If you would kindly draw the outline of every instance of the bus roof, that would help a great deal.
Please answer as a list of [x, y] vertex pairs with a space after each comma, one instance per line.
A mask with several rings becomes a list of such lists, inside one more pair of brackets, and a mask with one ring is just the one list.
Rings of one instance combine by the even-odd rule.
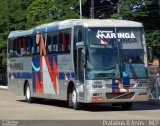
[[29, 35], [34, 34], [38, 31], [41, 32], [47, 32], [63, 29], [67, 28], [71, 28], [71, 27], [79, 25], [79, 26], [90, 27], [143, 27], [142, 23], [133, 21], [124, 20], [108, 19], [67, 19], [69, 20], [60, 21], [49, 23], [43, 24], [29, 30], [23, 30], [13, 31], [9, 34], [8, 38], [12, 38], [16, 37], [25, 36]]
[[25, 36], [31, 35], [33, 33], [33, 29], [29, 30], [19, 30], [10, 32], [9, 36], [8, 37], [8, 38], [12, 38], [16, 37]]

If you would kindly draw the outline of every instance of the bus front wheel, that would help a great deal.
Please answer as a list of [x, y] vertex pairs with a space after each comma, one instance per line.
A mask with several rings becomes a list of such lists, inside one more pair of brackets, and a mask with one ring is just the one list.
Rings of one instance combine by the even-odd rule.
[[69, 107], [71, 107], [75, 110], [79, 110], [80, 108], [80, 104], [77, 100], [77, 92], [75, 87], [73, 87], [72, 92], [69, 93]]
[[25, 90], [25, 94], [26, 100], [28, 103], [32, 103], [33, 102], [33, 98], [31, 96], [31, 90], [29, 84], [27, 84]]

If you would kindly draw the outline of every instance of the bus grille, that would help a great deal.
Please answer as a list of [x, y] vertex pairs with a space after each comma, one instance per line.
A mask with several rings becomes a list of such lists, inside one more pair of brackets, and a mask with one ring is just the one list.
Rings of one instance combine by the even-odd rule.
[[[128, 85], [123, 85], [124, 88], [133, 88], [135, 84], [130, 84]], [[107, 89], [108, 88], [112, 88], [113, 85], [111, 84], [106, 84]]]
[[123, 85], [124, 88], [133, 88], [135, 84], [130, 84], [128, 85]]
[[106, 93], [107, 100], [108, 99], [114, 99], [112, 98], [117, 99], [129, 99], [133, 98], [133, 97], [135, 93], [131, 92], [132, 93], [116, 93], [118, 94], [114, 93]]

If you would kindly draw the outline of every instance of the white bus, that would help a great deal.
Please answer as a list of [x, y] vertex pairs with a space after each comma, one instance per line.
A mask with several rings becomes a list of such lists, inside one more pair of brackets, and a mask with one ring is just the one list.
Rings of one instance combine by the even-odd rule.
[[144, 31], [142, 24], [134, 21], [116, 20], [110, 19], [106, 20], [94, 19], [72, 19], [45, 24], [36, 27], [29, 30], [17, 31], [12, 31], [8, 37], [7, 69], [8, 73], [8, 84], [9, 90], [19, 95], [24, 95], [27, 102], [32, 102], [34, 98], [45, 98], [63, 100], [67, 100], [69, 107], [73, 107], [73, 109], [80, 109], [82, 103], [110, 103], [114, 105], [120, 105], [124, 109], [131, 109], [133, 102], [147, 101], [149, 95], [148, 86], [147, 56]]

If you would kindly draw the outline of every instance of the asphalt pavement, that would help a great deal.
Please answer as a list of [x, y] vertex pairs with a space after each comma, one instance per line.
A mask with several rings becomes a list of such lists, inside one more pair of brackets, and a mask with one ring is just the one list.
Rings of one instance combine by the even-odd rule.
[[[90, 120], [90, 123], [95, 121], [96, 120], [102, 120], [100, 121], [107, 120], [160, 120], [160, 103], [158, 102], [142, 102], [134, 103], [133, 106], [132, 110], [123, 110], [119, 107], [118, 106], [114, 106], [114, 107], [109, 104], [96, 104], [92, 105], [92, 104], [88, 105], [84, 105], [83, 109], [81, 110], [76, 110], [78, 111], [68, 108], [67, 109], [66, 102], [64, 101], [51, 100], [41, 99], [37, 100], [33, 103], [32, 104], [26, 103], [25, 99], [26, 98], [22, 96], [18, 96], [8, 91], [7, 88], [1, 88], [0, 91], [0, 120], [40, 120], [58, 120], [56, 121], [63, 120], [68, 120], [72, 122], [74, 120], [86, 120], [84, 121]], [[66, 121], [65, 124], [67, 124]]]

